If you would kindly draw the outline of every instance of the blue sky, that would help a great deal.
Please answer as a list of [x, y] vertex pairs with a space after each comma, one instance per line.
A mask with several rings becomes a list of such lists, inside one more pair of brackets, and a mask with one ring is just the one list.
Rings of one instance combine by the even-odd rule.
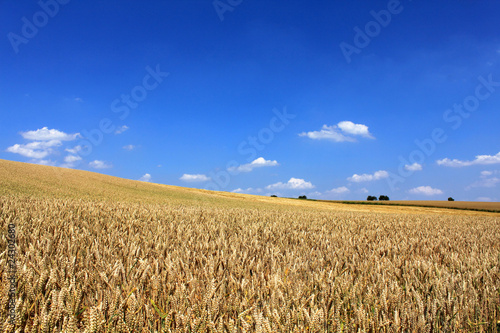
[[297, 196], [325, 199], [365, 199], [367, 195], [388, 195], [391, 199], [476, 200], [500, 201], [500, 42], [498, 17], [499, 1], [389, 1], [315, 2], [303, 1], [273, 2], [241, 0], [193, 1], [101, 1], [47, 0], [24, 2], [0, 1], [0, 159], [4, 159], [90, 170], [120, 177], [181, 186], [266, 195]]

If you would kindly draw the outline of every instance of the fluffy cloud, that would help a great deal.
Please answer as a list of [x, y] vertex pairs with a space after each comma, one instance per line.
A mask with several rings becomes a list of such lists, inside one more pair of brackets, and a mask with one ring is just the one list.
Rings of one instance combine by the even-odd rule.
[[33, 160], [28, 163], [38, 164], [40, 165], [55, 166], [56, 164], [56, 162], [51, 160]]
[[369, 130], [367, 126], [362, 124], [356, 124], [350, 121], [342, 121], [337, 124], [338, 128], [340, 128], [342, 132], [353, 135], [356, 135], [372, 139], [374, 139], [373, 135], [369, 132]]
[[82, 158], [78, 156], [74, 155], [69, 155], [65, 157], [64, 160], [67, 163], [73, 163], [77, 161], [80, 161]]
[[95, 160], [91, 162], [90, 161], [89, 166], [95, 169], [105, 169], [113, 167], [111, 166], [113, 165], [106, 163], [108, 162], [97, 160]]
[[293, 190], [304, 189], [311, 189], [315, 187], [311, 182], [308, 182], [303, 179], [293, 178], [293, 177], [286, 183], [284, 183], [280, 182], [266, 186], [266, 189], [270, 190], [281, 189], [289, 189]]
[[373, 174], [363, 174], [361, 175], [355, 174], [351, 177], [348, 177], [347, 180], [351, 182], [365, 182], [378, 180], [386, 178], [390, 177], [389, 176], [388, 172], [383, 170], [379, 170], [381, 171], [377, 171]]
[[429, 186], [420, 186], [409, 190], [409, 193], [414, 194], [419, 194], [429, 196], [438, 195], [443, 193], [444, 192], [439, 189], [435, 189]]
[[496, 185], [500, 183], [500, 178], [492, 175], [495, 175], [500, 174], [500, 170], [496, 170], [492, 171], [482, 171], [480, 174], [480, 180], [477, 181], [466, 187], [466, 190], [470, 190], [472, 188], [492, 188], [498, 186]]
[[422, 169], [422, 165], [418, 163], [417, 164], [416, 162], [411, 165], [405, 165], [405, 170], [412, 171], [421, 171]]
[[150, 182], [152, 178], [150, 174], [148, 173], [144, 174], [140, 179], [139, 177], [139, 181], [148, 182]]
[[61, 140], [51, 140], [49, 141], [36, 141], [25, 144], [16, 144], [6, 149], [7, 152], [15, 153], [27, 157], [37, 159], [42, 159], [49, 155], [53, 153], [53, 148], [62, 145]]
[[76, 154], [83, 149], [82, 148], [79, 144], [78, 146], [72, 147], [74, 148], [68, 148], [64, 150], [72, 154]]
[[128, 130], [129, 128], [128, 126], [124, 125], [120, 127], [115, 130], [115, 134], [120, 134]]
[[493, 175], [493, 172], [491, 171], [482, 171], [481, 173], [481, 177], [487, 177]]
[[136, 147], [136, 146], [130, 144], [130, 145], [123, 146], [123, 149], [130, 151], [134, 150]]
[[75, 155], [67, 155], [64, 159], [65, 164], [59, 165], [64, 168], [71, 168], [75, 167], [75, 163], [83, 159], [79, 156]]
[[184, 175], [180, 177], [180, 180], [187, 182], [203, 182], [211, 180], [209, 179], [211, 178], [207, 176], [202, 174], [182, 174]]
[[484, 178], [480, 180], [473, 183], [466, 188], [467, 189], [478, 187], [492, 188], [497, 186], [496, 185], [500, 183], [500, 178], [496, 177], [492, 177], [490, 178]]
[[251, 172], [254, 168], [265, 167], [278, 166], [279, 164], [276, 160], [272, 161], [270, 160], [266, 160], [262, 157], [259, 157], [250, 163], [241, 165], [237, 167], [234, 167], [228, 168], [228, 171], [249, 172]]
[[[33, 159], [31, 163], [54, 165], [55, 161], [43, 160], [46, 157], [57, 152], [56, 148], [62, 146], [63, 142], [61, 141], [72, 141], [82, 136], [79, 133], [69, 134], [63, 132], [55, 129], [48, 129], [48, 127], [43, 127], [43, 128], [31, 131], [21, 132], [19, 133], [24, 139], [32, 141], [24, 144], [16, 144], [7, 148], [6, 151], [9, 152]], [[74, 151], [75, 154], [78, 151]]]
[[68, 134], [58, 130], [54, 129], [48, 129], [48, 127], [44, 127], [33, 131], [21, 132], [22, 137], [29, 140], [38, 141], [48, 141], [52, 140], [67, 141], [72, 141], [82, 136], [78, 133], [72, 134]]
[[475, 165], [483, 165], [500, 164], [500, 152], [495, 155], [477, 155], [474, 160], [470, 161], [463, 161], [456, 159], [450, 160], [452, 159], [446, 158], [437, 161], [438, 165], [450, 167], [463, 167]]
[[359, 136], [371, 139], [374, 139], [373, 135], [369, 132], [368, 126], [361, 124], [356, 124], [350, 121], [342, 121], [335, 125], [329, 126], [325, 124], [320, 131], [316, 131], [306, 132], [300, 133], [299, 136], [305, 136], [311, 139], [320, 140], [330, 140], [336, 142], [354, 142], [357, 140], [352, 136]]
[[338, 194], [349, 193], [350, 191], [347, 187], [343, 186], [341, 187], [335, 188], [326, 192], [326, 193], [333, 194]]
[[262, 189], [260, 188], [255, 188], [248, 187], [250, 188], [244, 189], [239, 188], [232, 191], [230, 192], [237, 193], [242, 193], [249, 194], [258, 193], [262, 193]]

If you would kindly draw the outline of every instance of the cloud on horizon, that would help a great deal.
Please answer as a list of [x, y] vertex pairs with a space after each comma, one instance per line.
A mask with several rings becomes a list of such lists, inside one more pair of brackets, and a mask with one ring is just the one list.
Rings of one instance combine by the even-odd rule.
[[311, 182], [308, 182], [303, 179], [293, 178], [293, 177], [286, 183], [284, 183], [280, 182], [266, 186], [266, 189], [270, 190], [283, 189], [296, 190], [307, 189], [311, 189], [315, 187]]
[[[54, 129], [48, 129], [48, 127], [42, 127], [44, 128], [18, 133], [26, 140], [30, 140], [31, 142], [20, 144], [15, 144], [7, 148], [6, 152], [17, 154], [32, 159], [30, 163], [49, 165], [55, 165], [56, 162], [45, 159], [47, 156], [55, 154], [58, 152], [57, 148], [62, 146], [64, 141], [73, 141], [82, 136], [78, 133], [70, 134]], [[71, 167], [77, 159], [74, 157], [70, 157], [66, 156], [65, 160], [72, 160], [71, 164], [65, 161], [62, 167]], [[74, 151], [66, 149], [66, 150], [71, 153]], [[78, 146], [73, 149], [76, 149]]]
[[89, 166], [95, 169], [105, 169], [112, 168], [112, 164], [108, 163], [104, 161], [99, 160], [95, 160], [91, 162], [90, 161]]
[[203, 174], [183, 174], [179, 179], [186, 182], [202, 182], [209, 181], [211, 178]]
[[329, 194], [340, 194], [349, 193], [350, 191], [347, 187], [343, 186], [341, 187], [335, 188], [327, 191], [324, 193]]
[[137, 180], [145, 182], [150, 182], [152, 178], [152, 176], [148, 173], [145, 174], [140, 178]]
[[412, 194], [413, 194], [430, 196], [443, 194], [443, 191], [439, 189], [435, 189], [430, 186], [420, 186], [407, 191]]
[[437, 161], [437, 164], [441, 166], [452, 167], [465, 167], [475, 165], [483, 165], [500, 164], [500, 152], [495, 155], [477, 155], [474, 160], [470, 161], [463, 161], [456, 159], [450, 160], [452, 159], [446, 158]]

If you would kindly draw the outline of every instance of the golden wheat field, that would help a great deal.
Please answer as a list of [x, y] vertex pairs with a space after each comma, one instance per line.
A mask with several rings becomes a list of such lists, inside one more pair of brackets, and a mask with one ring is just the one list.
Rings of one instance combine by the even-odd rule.
[[[0, 241], [1, 293], [0, 327], [2, 332], [421, 332], [498, 332], [500, 317], [500, 214], [414, 207], [346, 205], [193, 190], [132, 181], [80, 171], [0, 161], [0, 221], [2, 225]], [[13, 328], [8, 318], [7, 227], [14, 223], [17, 237], [16, 324]]]

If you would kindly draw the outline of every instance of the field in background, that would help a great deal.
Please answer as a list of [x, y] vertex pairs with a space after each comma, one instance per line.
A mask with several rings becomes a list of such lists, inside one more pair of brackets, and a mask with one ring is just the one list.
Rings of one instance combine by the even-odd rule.
[[10, 332], [7, 322], [8, 283], [6, 269], [7, 225], [15, 222], [18, 241], [17, 326], [21, 332], [161, 332], [339, 332], [376, 331], [481, 331], [496, 332], [500, 318], [500, 219], [497, 214], [433, 208], [388, 206], [352, 205], [212, 192], [138, 182], [86, 172], [10, 162], [0, 160], [1, 284], [0, 331]]
[[500, 213], [500, 202], [485, 202], [463, 201], [432, 201], [434, 200], [425, 201], [418, 200], [406, 201], [337, 201], [319, 200], [317, 201], [325, 202], [349, 204], [353, 204], [358, 205], [362, 204], [373, 205], [384, 205], [407, 206], [415, 207], [436, 208], [442, 208], [464, 210], [479, 211]]
[[0, 160], [0, 195], [9, 195], [54, 198], [73, 198], [111, 202], [154, 203], [175, 203], [200, 206], [214, 206], [221, 207], [291, 209], [298, 207], [312, 209], [369, 212], [417, 214], [440, 214], [449, 215], [500, 216], [495, 213], [468, 211], [455, 211], [447, 209], [430, 209], [419, 207], [408, 207], [404, 208], [388, 206], [368, 206], [362, 201], [357, 204], [347, 206], [341, 202], [330, 201], [302, 200], [259, 196], [226, 192], [217, 192], [142, 182], [125, 179], [84, 171]]

